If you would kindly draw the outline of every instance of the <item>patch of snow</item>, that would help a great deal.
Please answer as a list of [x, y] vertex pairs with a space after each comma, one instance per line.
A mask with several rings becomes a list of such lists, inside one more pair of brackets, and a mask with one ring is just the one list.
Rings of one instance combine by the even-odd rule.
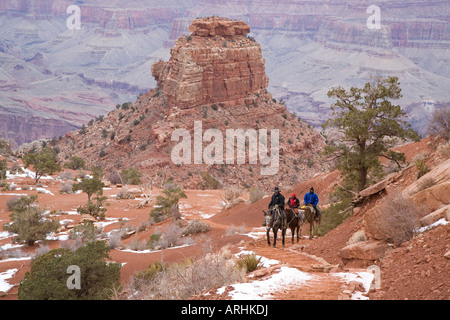
[[4, 272], [0, 273], [0, 291], [4, 292], [8, 292], [13, 286], [14, 285], [10, 285], [6, 280], [11, 279], [16, 273], [20, 269], [11, 269]]
[[54, 195], [52, 192], [43, 188], [37, 188], [35, 189], [39, 192], [37, 193], [42, 193], [47, 194]]
[[363, 295], [369, 292], [372, 283], [374, 279], [374, 274], [371, 272], [342, 272], [340, 273], [332, 274], [343, 279], [348, 283], [352, 281], [356, 281], [361, 282], [364, 288], [365, 292], [355, 291], [357, 292], [353, 293], [351, 299], [354, 300], [366, 300], [370, 299], [366, 296]]
[[[232, 300], [264, 300], [272, 299], [271, 294], [277, 292], [281, 288], [288, 286], [294, 285], [298, 286], [304, 284], [309, 280], [313, 279], [313, 276], [305, 272], [299, 271], [298, 269], [286, 267], [281, 267], [279, 272], [264, 280], [255, 281], [248, 283], [240, 283], [233, 285], [232, 284], [233, 290], [228, 293]], [[225, 292], [225, 287], [216, 290], [219, 294]]]
[[20, 258], [16, 258], [6, 259], [0, 260], [0, 263], [12, 262], [23, 261], [30, 260], [33, 258], [31, 257], [24, 257]]
[[25, 245], [21, 244], [14, 245], [10, 243], [7, 244], [2, 246], [0, 246], [1, 251], [2, 250], [6, 250], [4, 251], [8, 250], [22, 247]]
[[[138, 253], [142, 254], [143, 253], [153, 253], [160, 252], [163, 250], [154, 250], [146, 249], [148, 250], [143, 250], [137, 251], [139, 250], [123, 249], [115, 249], [122, 252]], [[191, 244], [185, 244], [181, 246], [168, 248], [164, 249], [164, 250], [181, 249], [179, 248], [189, 247], [193, 245]]]
[[416, 230], [418, 233], [422, 233], [427, 231], [437, 226], [442, 225], [446, 225], [450, 222], [448, 221], [444, 218], [441, 219], [427, 226], [419, 228]]
[[11, 234], [9, 232], [5, 231], [6, 232], [0, 232], [0, 240], [3, 240], [11, 237]]
[[[266, 258], [261, 256], [256, 255], [256, 259], [261, 258], [261, 261], [262, 267], [266, 268], [271, 266], [274, 265], [281, 264], [281, 262], [277, 260], [271, 259]], [[240, 252], [234, 255], [239, 258], [242, 255], [248, 255], [255, 254], [255, 252], [251, 251], [246, 251], [244, 250]]]

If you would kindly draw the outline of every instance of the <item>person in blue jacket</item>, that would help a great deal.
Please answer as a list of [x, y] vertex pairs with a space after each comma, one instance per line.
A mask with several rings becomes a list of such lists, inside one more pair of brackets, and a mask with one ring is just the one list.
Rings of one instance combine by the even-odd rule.
[[315, 210], [315, 218], [316, 222], [318, 220], [319, 212], [317, 205], [319, 201], [318, 195], [315, 192], [314, 194], [314, 189], [315, 188], [311, 187], [310, 192], [305, 194], [304, 199], [305, 206], [306, 205], [311, 204]]

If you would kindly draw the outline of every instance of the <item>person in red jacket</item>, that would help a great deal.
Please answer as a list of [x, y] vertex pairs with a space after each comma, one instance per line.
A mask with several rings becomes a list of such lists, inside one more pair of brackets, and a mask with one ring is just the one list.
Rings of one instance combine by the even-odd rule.
[[300, 200], [297, 198], [295, 193], [293, 193], [291, 197], [288, 199], [288, 203], [287, 203], [289, 207], [295, 213], [293, 214], [298, 214], [300, 220], [301, 222], [301, 218], [302, 220], [300, 212], [298, 209], [300, 205]]

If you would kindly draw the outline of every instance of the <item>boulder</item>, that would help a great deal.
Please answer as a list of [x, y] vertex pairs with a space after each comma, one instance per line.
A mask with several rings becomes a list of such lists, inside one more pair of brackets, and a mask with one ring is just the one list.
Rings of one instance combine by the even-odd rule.
[[433, 181], [435, 185], [438, 185], [450, 181], [450, 158], [435, 167], [429, 172], [403, 190], [403, 196], [411, 196], [419, 192], [422, 184], [426, 181]]
[[351, 260], [349, 259], [370, 260], [378, 260], [384, 257], [388, 251], [392, 250], [392, 248], [389, 244], [384, 241], [368, 240], [369, 241], [360, 242], [353, 244], [347, 246], [341, 249], [340, 254], [341, 258]]
[[448, 205], [431, 213], [420, 219], [420, 223], [422, 227], [427, 226], [443, 218], [447, 218], [450, 214], [450, 205]]
[[450, 204], [450, 180], [449, 182], [445, 182], [437, 184], [431, 187], [417, 193], [411, 196], [410, 199], [414, 202], [419, 206], [425, 206], [428, 212], [437, 210], [445, 206]]

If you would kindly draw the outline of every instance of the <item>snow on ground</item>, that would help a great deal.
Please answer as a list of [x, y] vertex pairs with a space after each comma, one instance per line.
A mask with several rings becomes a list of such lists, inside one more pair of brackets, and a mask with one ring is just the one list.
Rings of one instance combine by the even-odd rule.
[[11, 234], [9, 232], [5, 231], [6, 232], [0, 232], [0, 240], [3, 240], [11, 237]]
[[441, 225], [445, 225], [449, 223], [450, 223], [450, 222], [445, 219], [447, 218], [443, 218], [427, 226], [419, 228], [417, 230], [418, 233], [422, 233], [427, 231], [437, 226]]
[[14, 285], [10, 285], [6, 280], [11, 279], [15, 274], [18, 270], [19, 269], [11, 269], [4, 272], [0, 273], [0, 292], [8, 292], [13, 286]]
[[364, 287], [365, 292], [355, 291], [357, 292], [353, 293], [351, 299], [354, 300], [368, 300], [370, 299], [366, 296], [363, 295], [368, 293], [371, 287], [371, 285], [374, 279], [374, 274], [368, 271], [364, 272], [360, 271], [362, 272], [343, 272], [331, 274], [334, 276], [340, 277], [348, 283], [352, 281], [354, 281], [361, 282]]
[[[232, 300], [269, 300], [272, 298], [272, 294], [277, 292], [281, 288], [294, 285], [296, 286], [300, 286], [307, 283], [307, 282], [315, 277], [305, 272], [300, 271], [297, 269], [283, 266], [278, 273], [276, 273], [264, 280], [260, 280], [247, 283], [240, 283], [232, 285], [233, 290], [228, 293]], [[226, 287], [222, 287], [217, 290], [218, 295], [224, 293]]]

